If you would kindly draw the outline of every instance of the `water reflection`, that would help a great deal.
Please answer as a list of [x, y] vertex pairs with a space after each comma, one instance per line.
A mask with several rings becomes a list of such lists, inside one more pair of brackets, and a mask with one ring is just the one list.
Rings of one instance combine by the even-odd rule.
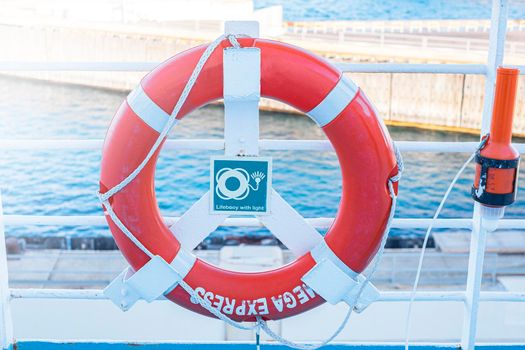
[[[95, 196], [98, 186], [100, 152], [96, 151], [2, 151], [0, 159], [0, 184], [2, 191], [5, 214], [60, 215], [101, 215], [101, 209]], [[112, 115], [127, 94], [81, 87], [57, 85], [31, 81], [1, 78], [0, 83], [0, 139], [103, 139]], [[330, 217], [336, 215], [339, 198], [341, 180], [336, 156], [331, 152], [274, 151], [261, 154], [272, 156], [274, 165], [273, 184], [282, 196], [305, 217]], [[401, 183], [397, 217], [431, 217], [449, 183], [468, 155], [445, 153], [432, 154], [420, 153], [405, 153], [406, 170]], [[209, 155], [192, 151], [177, 152], [165, 150], [159, 160], [156, 177], [156, 190], [161, 211], [166, 215], [180, 215], [208, 189]], [[306, 117], [263, 112], [261, 116], [261, 137], [273, 139], [324, 139], [322, 131]], [[223, 130], [223, 109], [217, 105], [195, 111], [175, 128], [172, 138], [221, 138]], [[106, 227], [56, 227], [33, 226], [29, 227], [7, 227], [7, 234], [19, 236], [42, 236], [65, 235], [81, 236], [108, 235]], [[469, 193], [473, 171], [471, 166], [459, 181], [443, 211], [442, 217], [471, 217], [472, 205]], [[476, 141], [477, 136], [395, 127], [389, 127], [390, 133], [395, 140], [460, 141]], [[267, 234], [265, 230], [221, 228], [214, 235]], [[520, 192], [516, 204], [507, 210], [506, 217], [517, 217], [525, 215], [525, 202]], [[421, 230], [402, 231], [394, 230], [393, 235], [420, 234]], [[524, 186], [520, 179], [519, 186], [521, 191]]]

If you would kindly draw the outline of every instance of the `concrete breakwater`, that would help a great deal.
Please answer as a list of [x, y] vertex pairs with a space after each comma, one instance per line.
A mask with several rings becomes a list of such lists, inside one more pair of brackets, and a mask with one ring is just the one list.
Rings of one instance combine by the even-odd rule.
[[[185, 35], [174, 36], [172, 31], [170, 35], [161, 30], [141, 32], [128, 26], [124, 28], [81, 27], [22, 25], [0, 25], [0, 41], [3, 47], [2, 61], [22, 62], [160, 62], [181, 51], [208, 41], [208, 36], [195, 38]], [[484, 85], [484, 76], [457, 74], [404, 74], [346, 73], [360, 85], [375, 105], [383, 118], [388, 123], [439, 129], [463, 131], [474, 131], [479, 130], [483, 103]], [[5, 74], [53, 81], [120, 90], [129, 90], [138, 84], [145, 72], [87, 72], [69, 71], [35, 72], [12, 71]], [[520, 98], [516, 107], [515, 130], [517, 135], [525, 136], [525, 100]], [[276, 101], [264, 100], [261, 105], [262, 109], [292, 112], [297, 111]], [[340, 60], [359, 62], [370, 61], [369, 57], [350, 53], [345, 57], [338, 56]], [[521, 76], [519, 96], [525, 96], [525, 77]]]

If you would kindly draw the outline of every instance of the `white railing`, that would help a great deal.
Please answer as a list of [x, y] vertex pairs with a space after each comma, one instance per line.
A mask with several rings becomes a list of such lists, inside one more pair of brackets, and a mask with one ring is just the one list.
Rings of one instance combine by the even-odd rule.
[[[33, 289], [26, 288], [22, 289], [11, 289], [11, 297], [16, 299], [96, 299], [103, 300], [107, 298], [101, 290], [90, 289], [78, 290], [56, 289]], [[466, 301], [466, 293], [459, 291], [422, 291], [416, 293], [415, 301]], [[515, 302], [525, 302], [525, 293], [499, 292], [483, 292], [480, 297], [480, 301]], [[393, 302], [405, 301], [410, 301], [410, 292], [402, 291], [382, 291], [378, 301]]]
[[[365, 73], [417, 73], [440, 74], [462, 74], [487, 75], [487, 65], [479, 64], [421, 64], [375, 63], [346, 63], [334, 62], [336, 66], [344, 72]], [[11, 62], [0, 62], [0, 72], [5, 71], [109, 71], [132, 72], [142, 72], [149, 71], [156, 67], [161, 62]], [[525, 66], [518, 66], [521, 75], [525, 75]]]
[[[472, 53], [476, 54], [485, 52], [489, 44], [489, 40], [469, 34], [479, 32], [488, 32], [490, 21], [486, 20], [463, 20], [417, 21], [328, 21], [285, 22], [287, 37], [291, 39], [299, 38], [303, 40], [321, 40], [326, 43], [332, 43], [341, 45], [348, 44], [355, 45], [361, 43], [368, 45], [373, 44], [376, 48], [391, 47], [405, 47], [455, 50], [456, 54], [462, 51], [466, 53]], [[519, 55], [525, 53], [525, 45], [518, 40], [506, 42], [508, 55]], [[512, 31], [519, 32], [525, 30], [525, 20], [511, 20], [508, 26]], [[450, 35], [449, 33], [459, 34], [459, 37]]]
[[[103, 140], [58, 140], [0, 140], [0, 148], [7, 150], [31, 150], [35, 151], [44, 150], [100, 150], [103, 144]], [[402, 152], [406, 153], [410, 152], [421, 153], [470, 153], [474, 152], [479, 143], [475, 142], [434, 142], [412, 141], [397, 141], [396, 143]], [[329, 141], [321, 140], [279, 140], [263, 139], [259, 141], [259, 149], [267, 151], [281, 151], [285, 150], [294, 151], [333, 151], [333, 148]], [[174, 140], [168, 139], [163, 147], [164, 150], [202, 150], [215, 151], [224, 150], [224, 140], [220, 139], [182, 139]], [[513, 144], [520, 153], [525, 153], [525, 144]]]
[[[441, 36], [434, 34], [404, 34], [383, 32], [379, 33], [351, 32], [340, 31], [336, 33], [321, 33], [309, 30], [305, 26], [300, 33], [289, 33], [284, 37], [290, 40], [299, 39], [303, 41], [322, 41], [327, 44], [340, 45], [339, 48], [344, 50], [345, 45], [374, 45], [375, 48], [400, 48], [398, 47], [417, 49], [440, 50], [449, 50], [453, 52], [457, 55], [464, 54], [483, 54], [486, 50], [489, 44], [489, 40], [465, 37]], [[507, 42], [507, 53], [510, 55], [523, 55], [525, 52], [525, 44], [519, 41]]]
[[[476, 207], [473, 219], [440, 219], [436, 221], [435, 228], [461, 228], [472, 229], [467, 286], [466, 291], [417, 292], [415, 301], [459, 301], [465, 304], [465, 312], [462, 345], [463, 349], [473, 350], [475, 341], [478, 305], [480, 301], [515, 302], [525, 302], [525, 293], [497, 292], [480, 292], [480, 288], [485, 248], [486, 230], [481, 226], [478, 211]], [[493, 101], [496, 67], [502, 64], [505, 44], [505, 32], [507, 20], [507, 0], [493, 0], [493, 6], [487, 65], [474, 64], [360, 64], [338, 63], [339, 67], [345, 72], [474, 74], [485, 75], [486, 79], [484, 111], [482, 119], [482, 134], [488, 132]], [[5, 347], [13, 343], [12, 325], [9, 311], [11, 299], [32, 298], [77, 299], [105, 299], [101, 290], [8, 289], [6, 251], [0, 247], [0, 320], [0, 344]], [[119, 62], [0, 62], [0, 71], [147, 71], [155, 67], [157, 63], [145, 62], [124, 63]], [[2, 215], [0, 198], [0, 240], [4, 239], [3, 225], [104, 225], [105, 221], [102, 216], [66, 216]], [[0, 149], [22, 150], [65, 149], [73, 151], [78, 150], [100, 150], [103, 140], [27, 140], [21, 141], [1, 140]], [[478, 143], [470, 142], [401, 142], [399, 144], [403, 152], [472, 152]], [[260, 140], [260, 148], [264, 150], [294, 150], [331, 151], [332, 147], [327, 141], [307, 140], [296, 141], [286, 140]], [[168, 140], [164, 148], [171, 150], [191, 149], [196, 150], [224, 150], [224, 140]], [[394, 220], [394, 228], [426, 228], [430, 223], [430, 219], [407, 219], [399, 218]], [[380, 301], [410, 301], [410, 293], [382, 291]], [[224, 222], [224, 226], [261, 226], [257, 220], [246, 218], [230, 218]], [[312, 218], [307, 220], [316, 228], [326, 228], [332, 223], [333, 218]], [[501, 220], [501, 228], [525, 228], [525, 220]], [[517, 144], [520, 153], [525, 153], [525, 144]], [[167, 217], [168, 224], [176, 222], [177, 218]], [[525, 67], [521, 67], [521, 74], [525, 74]]]
[[[52, 215], [4, 215], [4, 226], [25, 226], [29, 225], [42, 226], [106, 226], [107, 222], [104, 216], [84, 215], [70, 215], [66, 216]], [[434, 220], [433, 228], [473, 229], [473, 219], [467, 218], [448, 218]], [[411, 218], [394, 218], [392, 225], [393, 228], [404, 229], [428, 228], [433, 219]], [[263, 225], [257, 218], [228, 218], [218, 226], [222, 227], [263, 227]], [[329, 217], [320, 217], [316, 218], [305, 218], [306, 221], [316, 229], [328, 229], [331, 225], [334, 219]], [[504, 219], [499, 222], [498, 228], [503, 229], [525, 229], [525, 220], [521, 219]], [[181, 217], [167, 216], [163, 218], [168, 226], [175, 224]]]
[[[289, 21], [284, 23], [288, 31], [298, 33], [305, 29], [317, 33], [333, 33], [341, 31], [349, 32], [366, 33], [374, 32], [377, 33], [423, 33], [476, 32], [489, 32], [491, 23], [491, 20], [474, 20], [404, 20], [382, 21]], [[525, 20], [511, 20], [507, 22], [509, 30], [516, 31], [525, 31]]]
[[[26, 254], [23, 258], [25, 264], [21, 266], [10, 266], [10, 284], [12, 288], [19, 288], [30, 285], [38, 285], [44, 288], [55, 288], [60, 285], [67, 285], [76, 290], [81, 286], [86, 286], [86, 280], [92, 286], [101, 286], [106, 285], [121, 272], [121, 268], [124, 264], [124, 259], [119, 251], [102, 251], [99, 255], [87, 250], [85, 251], [48, 251]], [[456, 252], [428, 251], [425, 255], [426, 266], [421, 283], [427, 286], [441, 284], [441, 291], [448, 293], [447, 288], [456, 288], [466, 280], [467, 271], [465, 267], [468, 260], [468, 252], [463, 252], [463, 247]], [[372, 280], [375, 285], [409, 285], [413, 280], [417, 271], [416, 261], [417, 257], [417, 252], [410, 249], [392, 249], [385, 252], [378, 270]], [[525, 256], [513, 254], [506, 254], [502, 255], [496, 252], [486, 253], [483, 275], [485, 285], [489, 288], [499, 288], [499, 276], [511, 276], [522, 273], [525, 260]], [[198, 250], [194, 252], [197, 257], [206, 259], [213, 264], [221, 264], [220, 253], [216, 251], [210, 255], [210, 250]], [[60, 255], [60, 267], [52, 272], [54, 277], [47, 279], [41, 276], [48, 276], [50, 270], [48, 266], [40, 266], [39, 261], [53, 261], [56, 257]], [[294, 258], [293, 253], [289, 251], [283, 251], [283, 261], [286, 265]], [[108, 267], [103, 270], [97, 265], [101, 260]], [[82, 266], [77, 265], [79, 261], [83, 261]], [[525, 295], [523, 291], [515, 295]], [[78, 240], [85, 241], [84, 237]], [[444, 263], [449, 266], [445, 268]]]

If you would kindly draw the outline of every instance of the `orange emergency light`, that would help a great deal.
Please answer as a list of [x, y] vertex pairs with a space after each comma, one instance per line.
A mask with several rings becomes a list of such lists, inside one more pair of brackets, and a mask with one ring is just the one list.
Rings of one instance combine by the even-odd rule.
[[482, 204], [481, 211], [482, 217], [490, 219], [500, 219], [503, 215], [505, 206], [512, 204], [516, 200], [518, 169], [520, 157], [518, 151], [511, 145], [513, 118], [519, 73], [518, 69], [498, 67], [490, 133], [483, 139], [482, 144], [475, 157], [476, 167], [475, 181], [472, 190], [472, 198]]

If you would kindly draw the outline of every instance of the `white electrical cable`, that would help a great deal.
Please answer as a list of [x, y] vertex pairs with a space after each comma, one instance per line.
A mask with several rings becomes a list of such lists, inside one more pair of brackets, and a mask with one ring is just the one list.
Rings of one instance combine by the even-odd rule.
[[409, 346], [412, 307], [413, 305], [420, 278], [424, 256], [429, 238], [434, 224], [439, 215], [455, 184], [461, 175], [468, 165], [475, 157], [476, 153], [473, 153], [466, 161], [459, 170], [451, 182], [440, 203], [429, 225], [424, 238], [418, 264], [416, 275], [410, 297], [410, 300], [408, 306], [406, 321], [405, 326], [405, 350], [408, 350]]

